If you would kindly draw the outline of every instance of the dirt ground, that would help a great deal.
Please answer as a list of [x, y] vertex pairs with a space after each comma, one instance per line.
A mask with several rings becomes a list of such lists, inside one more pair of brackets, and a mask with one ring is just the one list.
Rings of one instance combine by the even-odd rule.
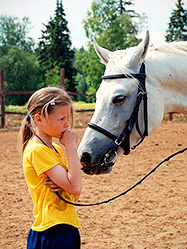
[[[187, 243], [187, 151], [167, 162], [162, 166], [139, 186], [127, 194], [112, 202], [101, 206], [77, 208], [82, 224], [81, 233], [83, 249], [144, 249], [187, 249]], [[187, 146], [187, 122], [186, 117], [176, 116], [173, 121], [164, 120], [160, 127], [154, 134], [147, 138], [137, 149], [127, 156], [121, 156], [118, 160], [110, 174], [95, 176], [91, 176], [83, 174], [83, 192], [79, 202], [92, 203], [110, 198], [128, 188], [140, 179], [166, 157], [175, 152]], [[24, 178], [20, 159], [17, 148], [18, 127], [9, 127], [16, 121], [8, 117], [8, 128], [0, 130], [0, 224], [0, 249], [21, 249], [26, 248], [26, 237], [33, 221], [32, 212], [33, 207]], [[75, 130], [81, 138], [85, 129], [85, 123], [90, 119], [90, 114], [78, 114], [76, 117], [76, 126]]]

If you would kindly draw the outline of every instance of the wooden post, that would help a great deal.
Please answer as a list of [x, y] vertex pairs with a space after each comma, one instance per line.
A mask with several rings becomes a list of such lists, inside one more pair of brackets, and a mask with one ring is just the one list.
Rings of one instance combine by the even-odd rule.
[[62, 89], [65, 90], [65, 70], [66, 69], [62, 68], [61, 67], [60, 72], [61, 86]]
[[1, 91], [1, 127], [4, 128], [5, 124], [5, 99], [4, 84], [4, 69], [0, 68], [0, 75]]
[[169, 120], [172, 121], [173, 119], [173, 113], [171, 111], [169, 114]]

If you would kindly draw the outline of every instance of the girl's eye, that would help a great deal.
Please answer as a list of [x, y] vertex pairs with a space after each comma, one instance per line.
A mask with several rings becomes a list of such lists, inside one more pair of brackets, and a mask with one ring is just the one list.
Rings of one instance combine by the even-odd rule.
[[121, 103], [125, 100], [126, 96], [124, 95], [119, 95], [113, 98], [113, 102], [114, 104]]

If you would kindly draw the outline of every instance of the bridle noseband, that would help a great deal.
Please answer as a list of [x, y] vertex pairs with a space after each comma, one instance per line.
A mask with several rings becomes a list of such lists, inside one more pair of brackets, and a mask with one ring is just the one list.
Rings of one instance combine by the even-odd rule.
[[[148, 120], [147, 99], [147, 95], [145, 83], [146, 76], [145, 71], [145, 65], [146, 64], [142, 63], [140, 70], [138, 74], [126, 74], [106, 75], [102, 76], [103, 81], [104, 80], [112, 79], [131, 78], [135, 78], [139, 80], [137, 96], [136, 101], [136, 103], [132, 112], [129, 119], [126, 122], [124, 129], [123, 129], [118, 137], [111, 133], [105, 129], [93, 123], [88, 123], [88, 127], [93, 129], [108, 137], [109, 138], [114, 141], [115, 148], [115, 152], [119, 146], [123, 148], [125, 156], [126, 155], [130, 153], [130, 135], [135, 125], [137, 131], [141, 138], [139, 142], [131, 148], [135, 149], [144, 139], [148, 134]], [[144, 116], [144, 130], [145, 131], [141, 132], [139, 126], [138, 114], [140, 105], [143, 100]], [[93, 164], [92, 167], [84, 167], [83, 170], [89, 168], [89, 169], [93, 168]], [[103, 166], [107, 167], [107, 164], [102, 164], [102, 168]], [[111, 165], [111, 161], [109, 166], [110, 167]]]

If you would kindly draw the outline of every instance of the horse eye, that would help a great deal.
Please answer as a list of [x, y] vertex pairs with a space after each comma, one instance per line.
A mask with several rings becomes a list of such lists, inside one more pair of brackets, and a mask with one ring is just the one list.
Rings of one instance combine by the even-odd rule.
[[122, 95], [117, 95], [119, 96], [114, 97], [113, 102], [114, 104], [119, 103], [121, 103], [125, 100], [126, 96]]

